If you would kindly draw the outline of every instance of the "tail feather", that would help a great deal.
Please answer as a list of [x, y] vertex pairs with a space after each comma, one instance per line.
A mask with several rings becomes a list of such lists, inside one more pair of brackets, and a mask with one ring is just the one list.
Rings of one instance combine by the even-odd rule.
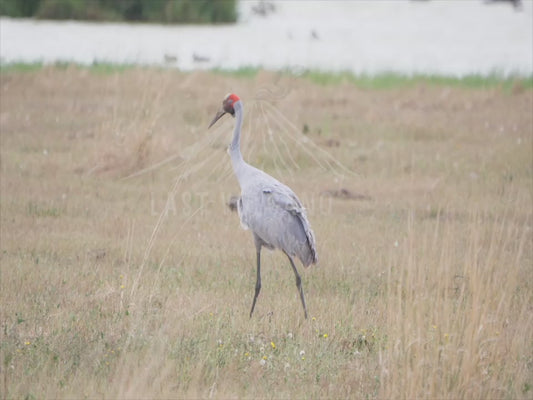
[[304, 211], [302, 210], [298, 215], [300, 222], [304, 230], [307, 239], [306, 248], [303, 254], [299, 255], [300, 260], [304, 266], [304, 267], [308, 267], [309, 265], [318, 263], [318, 257], [315, 240], [314, 233], [311, 228]]

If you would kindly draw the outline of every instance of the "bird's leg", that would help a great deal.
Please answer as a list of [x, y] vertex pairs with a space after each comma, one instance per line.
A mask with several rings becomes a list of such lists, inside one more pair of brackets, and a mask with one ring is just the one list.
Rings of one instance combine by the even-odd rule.
[[287, 256], [289, 260], [296, 277], [296, 285], [298, 289], [304, 311], [305, 318], [307, 319], [308, 317], [306, 305], [305, 298], [301, 281], [301, 278], [299, 274], [292, 258], [289, 254], [285, 253]]
[[250, 318], [251, 318], [255, 307], [256, 301], [260, 291], [261, 287], [260, 263], [260, 259], [261, 245], [257, 246], [257, 278], [255, 288], [255, 293], [250, 313]]

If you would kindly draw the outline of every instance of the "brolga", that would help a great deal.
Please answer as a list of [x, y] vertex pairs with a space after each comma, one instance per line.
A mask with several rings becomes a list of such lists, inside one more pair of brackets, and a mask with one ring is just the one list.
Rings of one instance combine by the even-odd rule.
[[296, 279], [296, 283], [306, 319], [308, 315], [301, 277], [295, 265], [294, 258], [298, 258], [305, 267], [318, 262], [314, 235], [307, 218], [305, 210], [298, 198], [290, 188], [269, 175], [245, 162], [241, 154], [240, 145], [241, 132], [243, 121], [243, 103], [237, 95], [228, 93], [223, 100], [222, 107], [216, 114], [208, 128], [212, 127], [224, 114], [229, 114], [235, 117], [235, 124], [233, 138], [228, 151], [230, 155], [233, 169], [241, 189], [241, 195], [237, 204], [238, 213], [243, 228], [252, 230], [256, 249], [257, 269], [257, 275], [254, 295], [250, 313], [251, 319], [261, 287], [261, 250], [263, 246], [269, 249], [280, 249], [288, 258]]

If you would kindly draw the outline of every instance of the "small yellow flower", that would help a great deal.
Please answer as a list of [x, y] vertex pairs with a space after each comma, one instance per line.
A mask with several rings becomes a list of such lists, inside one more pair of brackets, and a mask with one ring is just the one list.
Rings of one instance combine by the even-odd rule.
[[27, 346], [31, 344], [31, 342], [30, 341], [26, 341], [25, 344]]
[[121, 285], [120, 288], [123, 289], [126, 287], [123, 285]]
[[316, 321], [316, 317], [312, 317], [312, 321]]
[[326, 333], [324, 333], [323, 336], [326, 340], [328, 338], [328, 334]]
[[247, 351], [244, 355], [245, 357], [249, 357], [250, 355], [249, 351], [248, 353]]
[[265, 354], [262, 358], [263, 360], [267, 360], [268, 358]]
[[275, 343], [271, 341], [271, 345], [272, 349], [276, 349], [276, 347]]
[[437, 329], [437, 325], [432, 325], [433, 330], [436, 330]]

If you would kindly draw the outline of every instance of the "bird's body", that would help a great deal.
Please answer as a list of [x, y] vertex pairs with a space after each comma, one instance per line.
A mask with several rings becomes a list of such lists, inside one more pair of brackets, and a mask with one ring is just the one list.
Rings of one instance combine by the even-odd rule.
[[238, 210], [242, 225], [253, 232], [266, 248], [279, 249], [291, 256], [299, 259], [305, 267], [317, 261], [315, 245], [313, 233], [310, 229], [304, 208], [292, 190], [288, 187], [262, 171], [248, 165], [247, 177], [241, 185], [241, 197], [238, 203]]
[[290, 188], [269, 175], [245, 162], [240, 151], [240, 139], [243, 117], [243, 108], [242, 103], [236, 95], [230, 94], [224, 99], [223, 108], [215, 117], [210, 126], [214, 124], [221, 116], [228, 112], [236, 117], [235, 129], [232, 142], [229, 148], [233, 169], [241, 189], [241, 196], [238, 202], [238, 211], [242, 226], [246, 229], [250, 229], [253, 233], [257, 252], [257, 277], [256, 290], [250, 315], [252, 315], [261, 286], [260, 269], [260, 254], [262, 246], [272, 249], [280, 249], [287, 255], [296, 277], [297, 284], [306, 318], [307, 311], [300, 277], [293, 261], [293, 257], [297, 257], [305, 267], [318, 261], [314, 236], [307, 218], [305, 210], [298, 198]]

